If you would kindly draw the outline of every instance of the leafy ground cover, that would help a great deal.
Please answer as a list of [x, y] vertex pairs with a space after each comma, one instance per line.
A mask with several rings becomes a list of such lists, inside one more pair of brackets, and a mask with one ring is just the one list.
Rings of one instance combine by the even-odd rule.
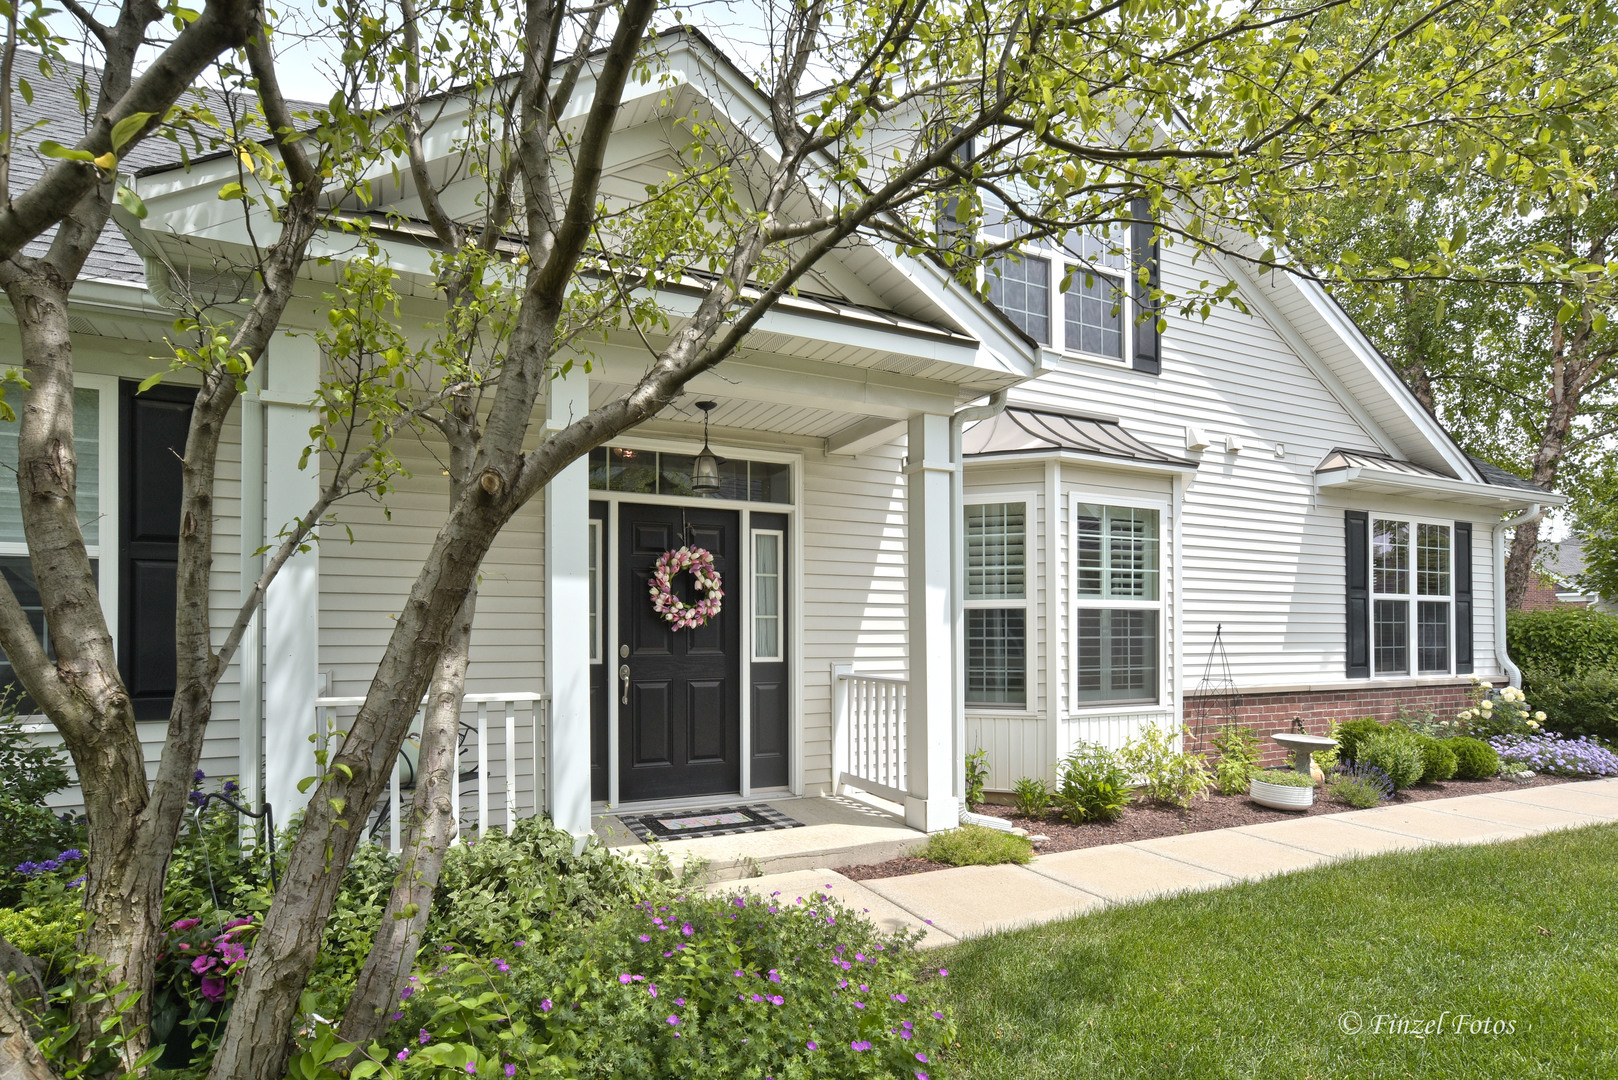
[[1613, 1038], [1618, 978], [1618, 826], [1597, 826], [1506, 843], [1383, 855], [1215, 891], [1110, 909], [1078, 919], [967, 942], [940, 954], [959, 1032], [948, 1075], [966, 1080], [1060, 1076], [1240, 1078], [1274, 1076], [1324, 1078], [1590, 1078], [1618, 1076], [1618, 1039]]

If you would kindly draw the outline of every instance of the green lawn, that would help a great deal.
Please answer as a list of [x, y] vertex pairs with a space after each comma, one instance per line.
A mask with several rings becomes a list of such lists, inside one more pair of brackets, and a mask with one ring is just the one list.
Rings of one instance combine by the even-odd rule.
[[[1618, 826], [1600, 826], [1496, 845], [1385, 855], [1222, 890], [1107, 910], [1087, 917], [964, 943], [940, 955], [961, 1034], [947, 1074], [955, 1078], [1023, 1080], [1207, 1078], [1510, 1080], [1545, 1077], [1618, 1077]], [[1511, 1026], [1497, 1035], [1470, 1030], [1475, 1018]], [[1422, 1032], [1442, 1017], [1442, 1030]], [[1468, 1030], [1454, 1031], [1458, 1013]]]

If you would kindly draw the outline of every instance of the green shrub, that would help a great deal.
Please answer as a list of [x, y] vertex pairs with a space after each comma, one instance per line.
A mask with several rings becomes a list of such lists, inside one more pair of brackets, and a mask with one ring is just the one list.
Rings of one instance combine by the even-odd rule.
[[1175, 750], [1175, 735], [1165, 726], [1151, 725], [1144, 729], [1138, 738], [1130, 741], [1120, 754], [1123, 762], [1139, 781], [1147, 797], [1154, 802], [1187, 807], [1198, 797], [1204, 797], [1214, 781], [1201, 755]]
[[1416, 736], [1402, 730], [1388, 729], [1382, 732], [1366, 735], [1357, 740], [1354, 759], [1357, 764], [1380, 769], [1387, 775], [1395, 790], [1403, 790], [1420, 781], [1426, 766], [1425, 756]]
[[1059, 767], [1058, 784], [1052, 798], [1065, 818], [1075, 824], [1091, 821], [1116, 819], [1131, 800], [1131, 775], [1122, 762], [1118, 753], [1098, 744], [1081, 741]]
[[[913, 934], [885, 936], [863, 917], [820, 894], [708, 896], [700, 892], [688, 897], [612, 910], [591, 929], [544, 947], [524, 938], [487, 951], [456, 950], [424, 956], [396, 1019], [368, 1056], [397, 1069], [402, 1080], [445, 1080], [452, 1076], [661, 1080], [671, 1077], [871, 1080], [930, 1072], [954, 1039], [953, 1024], [937, 1003], [939, 978], [920, 981]], [[314, 1076], [316, 1052], [305, 1035], [303, 1051], [291, 1061], [290, 1076]]]
[[1389, 729], [1371, 716], [1359, 719], [1345, 721], [1337, 725], [1335, 734], [1338, 744], [1338, 758], [1343, 761], [1358, 761], [1357, 752], [1360, 741], [1366, 737], [1381, 734]]
[[1246, 793], [1250, 776], [1257, 769], [1261, 754], [1259, 740], [1253, 731], [1231, 724], [1216, 734], [1209, 741], [1220, 757], [1214, 769], [1215, 786], [1221, 793], [1229, 795]]
[[22, 722], [16, 714], [17, 694], [0, 691], [0, 905], [11, 906], [20, 900], [26, 878], [13, 870], [20, 864], [50, 860], [63, 850], [84, 846], [84, 824], [70, 815], [58, 815], [46, 805], [47, 798], [69, 786], [68, 758], [63, 748], [41, 745], [35, 736], [23, 730]]
[[1538, 670], [1525, 672], [1525, 679], [1532, 688], [1535, 703], [1545, 716], [1541, 724], [1545, 730], [1572, 738], [1589, 737], [1618, 746], [1618, 668], [1590, 668], [1566, 675], [1554, 671]]
[[1041, 818], [1048, 812], [1051, 802], [1051, 792], [1049, 786], [1043, 778], [1023, 777], [1017, 781], [1014, 789], [1018, 815], [1029, 818]]
[[1532, 715], [1523, 690], [1509, 686], [1497, 688], [1477, 679], [1478, 703], [1460, 712], [1458, 719], [1465, 724], [1465, 734], [1482, 739], [1487, 739], [1502, 735], [1528, 735], [1540, 733], [1540, 725], [1544, 714]]
[[989, 775], [986, 750], [981, 748], [965, 756], [964, 774], [966, 787], [965, 800], [969, 808], [981, 805], [984, 800], [984, 788]]
[[1421, 783], [1435, 783], [1450, 779], [1455, 776], [1458, 765], [1456, 757], [1452, 749], [1443, 741], [1424, 734], [1418, 734], [1413, 736], [1423, 753], [1424, 766], [1420, 779]]
[[76, 890], [57, 889], [54, 895], [41, 895], [31, 889], [26, 903], [16, 908], [0, 908], [0, 936], [24, 953], [44, 961], [46, 968], [45, 986], [49, 987], [66, 973], [77, 953], [77, 937], [82, 925], [82, 895]]
[[1487, 779], [1500, 774], [1501, 762], [1497, 751], [1485, 741], [1464, 737], [1459, 737], [1445, 741], [1457, 761], [1456, 777], [1464, 780]]
[[1523, 669], [1566, 676], [1594, 669], [1618, 670], [1618, 615], [1587, 609], [1563, 608], [1550, 610], [1509, 612], [1507, 620], [1507, 643], [1510, 654]]
[[1370, 808], [1391, 797], [1395, 789], [1384, 771], [1372, 766], [1351, 764], [1341, 768], [1327, 780], [1327, 786], [1332, 796], [1352, 807], [1363, 809]]
[[[1311, 756], [1311, 761], [1324, 772], [1329, 773], [1338, 766], [1341, 755], [1340, 746], [1335, 745], [1328, 749], [1314, 752]], [[1332, 721], [1327, 735], [1335, 740], [1337, 739], [1340, 727], [1338, 722]]]
[[958, 828], [933, 834], [917, 852], [920, 857], [953, 866], [988, 865], [1007, 863], [1026, 864], [1032, 856], [1032, 844], [1028, 837], [1001, 830], [978, 825], [966, 825]]
[[1311, 775], [1302, 773], [1290, 768], [1278, 768], [1256, 771], [1252, 775], [1252, 779], [1279, 786], [1300, 787], [1315, 787], [1314, 781]]

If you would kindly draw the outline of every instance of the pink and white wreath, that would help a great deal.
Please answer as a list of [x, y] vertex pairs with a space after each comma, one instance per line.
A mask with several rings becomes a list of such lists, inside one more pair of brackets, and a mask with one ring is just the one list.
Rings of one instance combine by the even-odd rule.
[[[708, 550], [698, 547], [685, 546], [665, 553], [659, 557], [651, 579], [650, 592], [654, 609], [676, 630], [699, 628], [720, 612], [724, 595], [721, 576], [714, 568], [714, 556]], [[687, 570], [691, 572], [695, 585], [704, 595], [693, 604], [686, 604], [673, 592], [672, 581], [678, 574]]]

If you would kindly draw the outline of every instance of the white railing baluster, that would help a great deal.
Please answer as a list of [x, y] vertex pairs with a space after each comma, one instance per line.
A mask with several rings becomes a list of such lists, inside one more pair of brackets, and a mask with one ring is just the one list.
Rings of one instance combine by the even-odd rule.
[[477, 710], [477, 742], [478, 783], [477, 788], [478, 833], [479, 838], [488, 831], [488, 797], [489, 791], [487, 703], [479, 703]]
[[517, 770], [515, 702], [508, 700], [503, 703], [505, 707], [505, 768], [506, 790], [506, 831], [508, 835], [515, 829], [517, 816]]

